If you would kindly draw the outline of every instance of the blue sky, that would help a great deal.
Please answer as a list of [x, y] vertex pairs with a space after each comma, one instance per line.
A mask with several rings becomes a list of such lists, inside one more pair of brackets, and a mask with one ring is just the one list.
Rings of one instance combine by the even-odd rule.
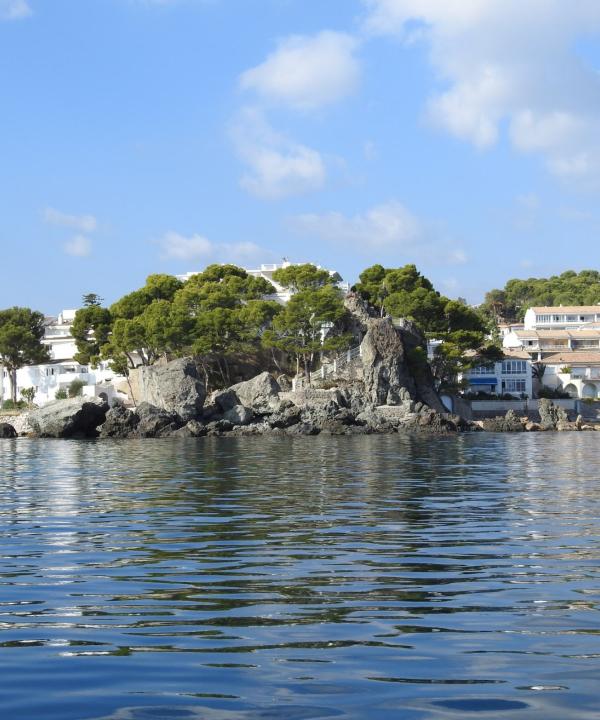
[[0, 307], [22, 304], [50, 313], [78, 305], [82, 293], [96, 291], [110, 302], [142, 283], [151, 272], [180, 273], [224, 260], [252, 266], [286, 257], [333, 267], [351, 282], [365, 266], [378, 262], [394, 267], [413, 261], [443, 292], [475, 302], [511, 277], [542, 276], [570, 269], [599, 266], [600, 122], [600, 4], [595, 0], [581, 0], [575, 5], [559, 0], [199, 0], [0, 0]]

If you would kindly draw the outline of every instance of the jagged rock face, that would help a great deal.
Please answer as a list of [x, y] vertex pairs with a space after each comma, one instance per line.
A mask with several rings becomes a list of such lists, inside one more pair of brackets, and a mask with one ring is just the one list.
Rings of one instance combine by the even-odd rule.
[[145, 438], [166, 437], [176, 433], [180, 428], [182, 423], [179, 416], [147, 403], [141, 403], [134, 412], [120, 406], [113, 407], [107, 414], [105, 422], [100, 429], [100, 438], [133, 438], [140, 437]]
[[411, 351], [424, 347], [423, 337], [418, 329], [411, 321], [401, 320], [396, 329], [389, 318], [370, 321], [367, 333], [361, 345], [361, 353], [363, 368], [364, 393], [366, 401], [374, 405], [396, 405], [413, 401], [418, 401], [441, 413], [447, 412], [435, 390], [431, 371], [426, 363], [417, 370], [411, 369], [408, 356]]
[[540, 424], [543, 430], [565, 429], [569, 426], [569, 422], [567, 414], [564, 409], [555, 405], [549, 399], [542, 399], [539, 404]]
[[101, 428], [100, 433], [100, 438], [127, 438], [135, 435], [140, 418], [138, 414], [129, 410], [122, 406], [115, 406], [108, 411], [105, 421]]
[[236, 405], [224, 413], [224, 419], [235, 425], [247, 425], [251, 423], [254, 418], [254, 413], [251, 409], [241, 405]]
[[389, 319], [371, 321], [366, 335], [361, 345], [361, 354], [363, 365], [363, 377], [366, 399], [374, 405], [395, 405], [401, 402], [401, 390], [407, 389], [411, 396], [416, 395], [416, 386], [414, 380], [407, 367], [405, 348], [400, 335], [394, 328]]
[[181, 425], [181, 419], [179, 414], [169, 412], [161, 408], [152, 405], [148, 403], [143, 403], [136, 408], [136, 413], [139, 417], [139, 421], [136, 428], [135, 436], [152, 438], [157, 437], [166, 437], [178, 430]]
[[349, 292], [344, 299], [344, 305], [352, 320], [350, 329], [355, 336], [358, 335], [357, 330], [364, 334], [367, 331], [370, 320], [378, 316], [369, 305], [355, 292]]
[[135, 399], [140, 403], [145, 402], [171, 413], [175, 413], [184, 421], [195, 419], [201, 415], [206, 395], [206, 389], [194, 361], [188, 358], [174, 360], [165, 364], [138, 368], [139, 375], [140, 397]]
[[42, 437], [68, 438], [73, 437], [97, 437], [97, 427], [103, 423], [109, 407], [107, 403], [99, 398], [76, 397], [64, 400], [57, 400], [31, 412], [29, 418], [30, 425], [35, 435]]
[[18, 437], [18, 433], [13, 426], [7, 423], [0, 423], [0, 439], [10, 439]]
[[504, 417], [489, 418], [482, 421], [482, 429], [489, 432], [523, 432], [526, 428], [513, 410], [508, 410]]
[[229, 391], [235, 393], [238, 399], [238, 403], [258, 413], [267, 413], [275, 411], [279, 404], [279, 395], [281, 389], [276, 380], [266, 371], [249, 380], [242, 382], [232, 386]]

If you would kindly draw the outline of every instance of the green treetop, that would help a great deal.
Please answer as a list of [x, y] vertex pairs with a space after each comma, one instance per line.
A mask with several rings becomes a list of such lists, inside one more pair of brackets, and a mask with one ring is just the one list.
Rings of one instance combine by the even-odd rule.
[[274, 317], [271, 330], [267, 330], [262, 337], [266, 346], [275, 347], [296, 357], [298, 363], [303, 364], [306, 377], [309, 382], [312, 362], [315, 354], [326, 351], [338, 350], [348, 346], [350, 337], [329, 332], [334, 324], [339, 323], [346, 315], [341, 290], [330, 284], [325, 284], [315, 289], [304, 289], [294, 294], [279, 314]]
[[44, 314], [27, 308], [14, 307], [0, 311], [0, 363], [4, 365], [9, 375], [11, 387], [11, 398], [16, 404], [17, 400], [17, 382], [16, 378], [17, 370], [27, 365], [47, 362], [49, 358], [48, 350], [41, 342], [44, 335]]
[[332, 276], [328, 271], [318, 268], [314, 264], [308, 264], [292, 265], [276, 270], [273, 274], [273, 280], [285, 288], [289, 288], [295, 292], [306, 290], [312, 290], [320, 288], [326, 285], [334, 285], [340, 278], [336, 276]]

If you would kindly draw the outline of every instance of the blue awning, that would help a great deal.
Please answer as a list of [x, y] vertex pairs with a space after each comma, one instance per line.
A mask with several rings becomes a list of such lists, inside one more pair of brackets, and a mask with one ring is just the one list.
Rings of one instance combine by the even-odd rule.
[[485, 377], [468, 377], [468, 381], [470, 385], [497, 385], [497, 378], [484, 376]]

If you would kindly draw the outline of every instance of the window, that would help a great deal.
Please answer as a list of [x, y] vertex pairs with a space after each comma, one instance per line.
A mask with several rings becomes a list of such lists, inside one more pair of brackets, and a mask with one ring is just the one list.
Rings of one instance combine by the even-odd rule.
[[523, 360], [505, 360], [502, 364], [502, 374], [507, 375], [514, 374], [527, 374], [527, 361]]
[[511, 393], [525, 393], [526, 389], [526, 381], [522, 379], [508, 379], [502, 383], [504, 391]]
[[469, 372], [472, 375], [494, 375], [494, 365], [482, 365], [478, 366], [472, 368]]
[[541, 315], [537, 316], [537, 322], [542, 323], [547, 323], [551, 322], [551, 316], [549, 315]]

